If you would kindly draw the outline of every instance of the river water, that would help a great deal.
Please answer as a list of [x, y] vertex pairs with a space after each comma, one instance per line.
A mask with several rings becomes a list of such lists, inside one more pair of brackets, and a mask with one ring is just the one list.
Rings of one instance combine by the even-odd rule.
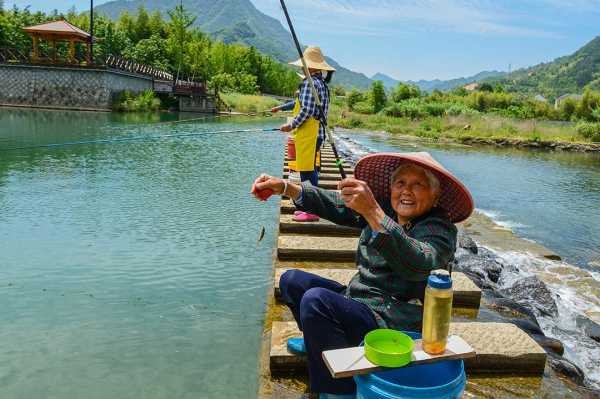
[[[147, 124], [176, 119], [177, 115], [129, 115], [0, 109], [0, 326], [0, 398], [20, 399], [43, 398], [251, 398], [258, 390], [257, 370], [267, 291], [271, 283], [272, 251], [275, 244], [277, 202], [259, 203], [249, 195], [250, 181], [261, 172], [282, 173], [284, 137], [276, 132], [215, 135], [158, 140], [5, 151], [9, 148], [72, 141], [128, 136], [193, 133], [200, 131], [273, 127], [278, 121], [211, 120], [177, 124]], [[267, 228], [264, 240], [258, 244], [260, 226]]]
[[463, 181], [473, 194], [478, 212], [491, 217], [501, 229], [509, 229], [523, 239], [543, 245], [561, 256], [562, 262], [541, 259], [524, 250], [515, 251], [508, 248], [495, 249], [496, 253], [509, 264], [516, 265], [517, 271], [503, 277], [501, 281], [504, 287], [509, 287], [517, 280], [530, 275], [536, 275], [546, 283], [558, 308], [558, 317], [541, 316], [539, 321], [546, 335], [560, 339], [565, 345], [565, 356], [585, 371], [590, 386], [600, 388], [600, 345], [582, 332], [585, 319], [600, 323], [600, 154], [536, 151], [508, 148], [478, 147], [420, 142], [378, 133], [342, 131], [339, 135], [341, 148], [346, 150], [355, 159], [372, 152], [428, 151], [440, 162]]
[[[276, 133], [240, 133], [157, 139], [161, 135], [220, 130], [277, 127], [279, 120], [210, 119], [174, 124], [177, 114], [110, 114], [0, 109], [0, 295], [3, 310], [0, 315], [0, 398], [248, 398], [256, 396], [258, 361], [267, 296], [272, 276], [272, 253], [275, 243], [278, 201], [259, 203], [248, 194], [250, 181], [261, 172], [281, 174], [285, 137]], [[518, 258], [524, 272], [554, 274], [553, 292], [560, 297], [561, 320], [549, 320], [543, 328], [566, 341], [569, 357], [584, 368], [593, 383], [598, 381], [598, 348], [578, 348], [581, 336], [573, 322], [578, 313], [599, 321], [600, 314], [598, 273], [593, 269], [600, 256], [600, 161], [597, 156], [418, 145], [378, 135], [351, 133], [345, 142], [357, 155], [375, 150], [427, 150], [469, 185], [479, 208], [524, 238], [535, 240], [563, 256], [572, 265], [544, 263], [520, 253], [502, 252], [502, 256]], [[105, 144], [14, 150], [7, 149], [73, 141], [146, 135], [154, 139]], [[264, 241], [257, 242], [261, 225], [267, 229]]]

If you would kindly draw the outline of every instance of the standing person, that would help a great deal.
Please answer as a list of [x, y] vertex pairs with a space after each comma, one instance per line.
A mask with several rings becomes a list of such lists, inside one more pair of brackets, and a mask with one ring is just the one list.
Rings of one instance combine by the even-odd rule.
[[[320, 48], [316, 47], [308, 47], [304, 52], [304, 57], [322, 106], [323, 115], [321, 115], [315, 99], [308, 79], [304, 79], [299, 88], [299, 93], [293, 113], [294, 117], [291, 123], [284, 124], [279, 128], [283, 132], [293, 132], [296, 149], [296, 164], [302, 182], [309, 181], [314, 187], [318, 186], [318, 171], [316, 165], [317, 154], [325, 138], [325, 126], [323, 121], [327, 119], [329, 107], [330, 95], [327, 83], [335, 69], [326, 62]], [[300, 222], [319, 220], [319, 216], [306, 212], [297, 212], [293, 219]], [[302, 60], [300, 59], [289, 64], [302, 67]], [[326, 78], [322, 75], [324, 71], [330, 75]]]

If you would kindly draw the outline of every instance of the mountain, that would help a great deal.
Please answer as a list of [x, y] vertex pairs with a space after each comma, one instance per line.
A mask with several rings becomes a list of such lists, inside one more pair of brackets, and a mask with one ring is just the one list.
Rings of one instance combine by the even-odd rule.
[[393, 78], [385, 74], [381, 73], [377, 73], [371, 77], [371, 80], [375, 81], [379, 81], [378, 80], [383, 82], [385, 88], [389, 90], [392, 89], [397, 86], [400, 81]]
[[[214, 39], [229, 43], [238, 43], [249, 46], [253, 46], [261, 52], [270, 56], [282, 62], [288, 62], [294, 60], [298, 57], [291, 35], [278, 20], [259, 11], [250, 0], [183, 0], [184, 7], [196, 17], [195, 26], [203, 31], [212, 35]], [[114, 0], [95, 7], [96, 12], [106, 15], [113, 19], [117, 19], [122, 11], [126, 11], [135, 15], [140, 6], [144, 6], [149, 12], [160, 11], [163, 16], [167, 16], [167, 11], [180, 4], [180, 0]], [[351, 71], [341, 66], [333, 60], [328, 59], [337, 70], [332, 83], [362, 89], [370, 87], [371, 81], [363, 74]]]
[[499, 79], [489, 79], [489, 83], [500, 83], [508, 90], [532, 95], [539, 94], [551, 99], [567, 93], [581, 93], [588, 88], [600, 90], [600, 36], [598, 36], [571, 55], [558, 58], [551, 62], [545, 63], [515, 71], [510, 74]]
[[[446, 91], [451, 90], [456, 87], [463, 86], [469, 83], [475, 82], [490, 78], [502, 77], [507, 73], [496, 71], [484, 71], [472, 76], [447, 80], [441, 80], [437, 79], [433, 80], [405, 81], [404, 83], [416, 85], [423, 91], [430, 92], [437, 89], [437, 90]], [[384, 85], [387, 89], [391, 89], [398, 85], [401, 81], [395, 79], [382, 73], [378, 73], [372, 76], [371, 80], [379, 80], [383, 81]]]

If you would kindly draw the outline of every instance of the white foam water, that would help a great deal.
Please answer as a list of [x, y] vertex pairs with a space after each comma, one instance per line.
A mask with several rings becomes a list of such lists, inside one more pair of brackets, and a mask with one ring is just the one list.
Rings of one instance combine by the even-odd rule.
[[476, 211], [488, 217], [493, 220], [495, 224], [508, 230], [514, 232], [514, 229], [526, 228], [528, 226], [524, 224], [505, 219], [501, 213], [497, 211], [476, 208]]
[[508, 268], [504, 270], [500, 282], [502, 288], [507, 288], [513, 285], [517, 280], [534, 275], [544, 282], [551, 293], [558, 310], [557, 318], [544, 315], [538, 316], [538, 321], [542, 329], [547, 336], [555, 338], [563, 342], [565, 349], [564, 357], [576, 364], [584, 371], [589, 385], [600, 389], [600, 345], [588, 336], [577, 323], [577, 319], [586, 318], [598, 323], [600, 312], [600, 300], [596, 294], [600, 288], [600, 277], [598, 273], [586, 271], [564, 262], [545, 260], [538, 258], [531, 254], [514, 252], [503, 252], [490, 249], [507, 264], [519, 265], [517, 269]]

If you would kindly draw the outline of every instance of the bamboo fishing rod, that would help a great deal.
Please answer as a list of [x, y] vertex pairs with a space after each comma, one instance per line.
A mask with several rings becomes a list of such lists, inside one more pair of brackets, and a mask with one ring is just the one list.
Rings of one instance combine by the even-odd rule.
[[334, 154], [335, 162], [338, 167], [342, 179], [346, 179], [346, 174], [342, 162], [339, 157], [333, 136], [328, 128], [326, 119], [323, 111], [323, 107], [317, 91], [305, 60], [304, 55], [297, 36], [284, 0], [279, 0], [284, 13], [293, 38], [294, 42], [302, 63], [304, 73], [307, 79], [320, 114], [320, 120], [323, 125]]
[[43, 148], [55, 148], [79, 145], [108, 144], [133, 141], [143, 141], [158, 140], [168, 138], [178, 138], [193, 137], [216, 134], [239, 133], [245, 133], [266, 132], [279, 131], [279, 128], [268, 128], [266, 129], [250, 129], [230, 130], [208, 131], [189, 133], [178, 133], [158, 135], [126, 136], [105, 139], [89, 140], [75, 141], [59, 143], [30, 146], [16, 147], [5, 149], [0, 149], [0, 152], [5, 151], [21, 150]]

